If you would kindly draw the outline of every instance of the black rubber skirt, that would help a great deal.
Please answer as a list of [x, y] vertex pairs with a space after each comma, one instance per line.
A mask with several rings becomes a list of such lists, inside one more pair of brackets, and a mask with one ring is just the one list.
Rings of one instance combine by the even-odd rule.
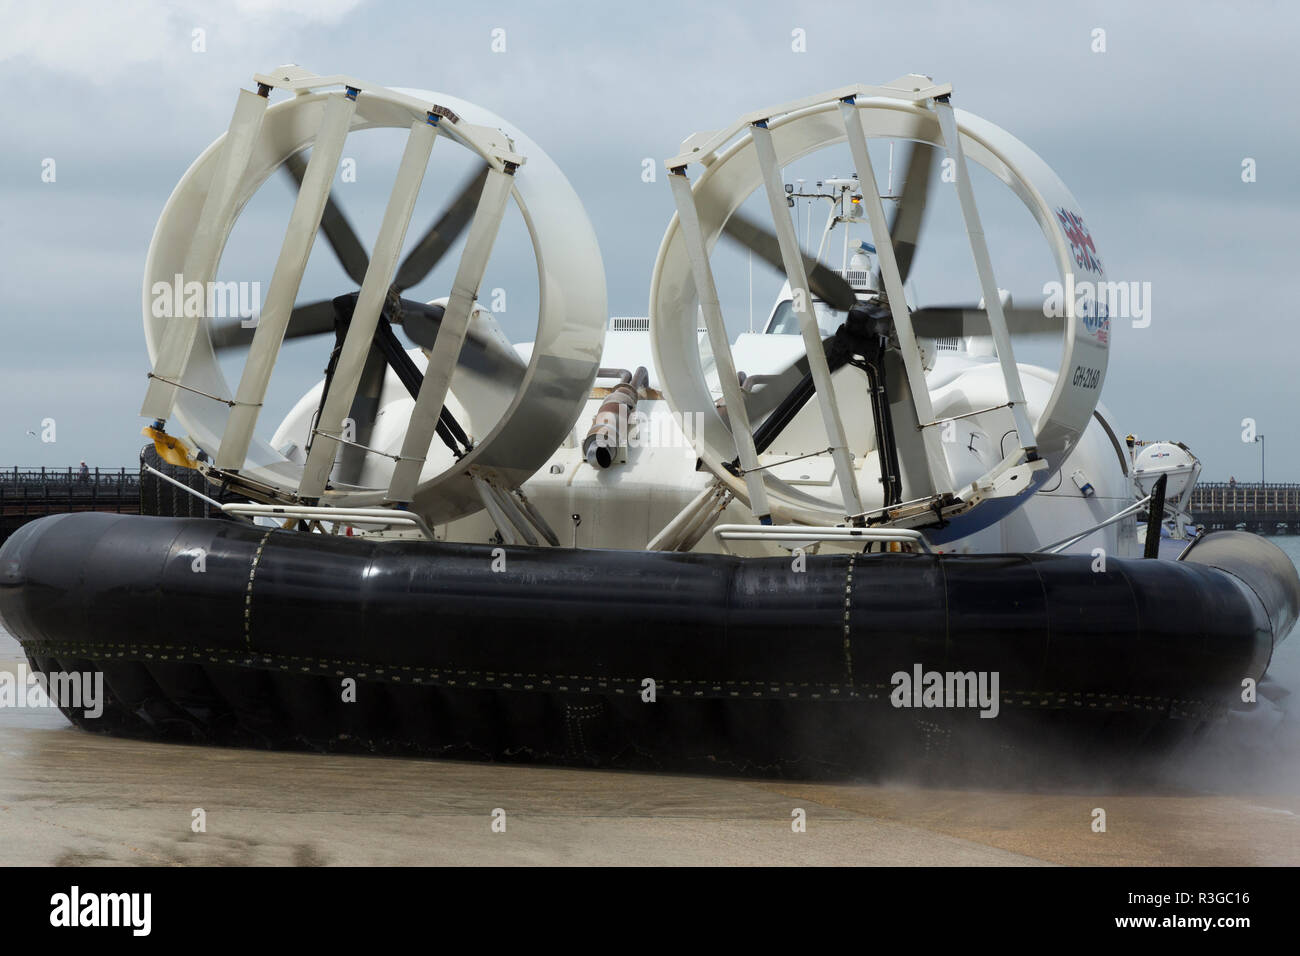
[[1143, 721], [1203, 716], [1240, 698], [1244, 683], [1262, 678], [1276, 643], [1290, 632], [1300, 608], [1300, 578], [1282, 551], [1256, 536], [1226, 531], [1205, 537], [1178, 562], [1048, 555], [939, 556], [872, 554], [781, 559], [365, 540], [272, 530], [227, 521], [82, 513], [53, 516], [25, 525], [0, 550], [0, 619], [40, 672], [103, 672], [107, 704], [97, 719], [65, 707], [66, 716], [83, 728], [125, 735], [227, 744], [633, 765], [711, 762], [736, 766], [851, 765], [905, 727], [948, 722], [979, 732], [1011, 717], [1051, 723], [1061, 714]]

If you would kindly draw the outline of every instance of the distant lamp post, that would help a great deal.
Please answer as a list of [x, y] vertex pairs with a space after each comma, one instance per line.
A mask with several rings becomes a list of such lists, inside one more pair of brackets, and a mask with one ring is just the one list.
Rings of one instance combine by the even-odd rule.
[[1265, 436], [1261, 433], [1256, 436], [1254, 440], [1261, 445], [1261, 487], [1263, 487], [1265, 483], [1265, 449], [1264, 440]]

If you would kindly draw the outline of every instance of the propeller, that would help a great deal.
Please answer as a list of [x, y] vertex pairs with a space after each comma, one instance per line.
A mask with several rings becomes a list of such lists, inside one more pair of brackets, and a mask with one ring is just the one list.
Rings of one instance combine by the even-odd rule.
[[[902, 282], [906, 282], [915, 254], [923, 221], [927, 195], [937, 151], [926, 145], [911, 143], [904, 163], [905, 171], [898, 200], [889, 223], [889, 231]], [[764, 387], [748, 394], [746, 404], [751, 421], [756, 421], [771, 413], [808, 375], [807, 358], [802, 357], [779, 374], [767, 377]], [[837, 311], [848, 313], [860, 301], [851, 284], [836, 271], [805, 255], [804, 260], [811, 293]], [[783, 271], [784, 266], [777, 237], [764, 227], [736, 211], [724, 226], [724, 234], [749, 249], [776, 269]], [[927, 315], [921, 318], [942, 332], [916, 329], [918, 336], [941, 337], [963, 334], [951, 332], [962, 320], [946, 313], [931, 320]], [[882, 282], [878, 266], [871, 286], [883, 300]], [[823, 347], [829, 351], [833, 335], [823, 338]]]
[[[379, 317], [367, 357], [351, 406], [351, 416], [357, 428], [355, 445], [365, 446], [370, 439], [387, 370], [391, 368], [413, 399], [418, 398], [424, 377], [392, 330], [389, 314], [402, 314], [402, 301], [395, 293], [389, 296]], [[331, 303], [335, 313], [335, 343], [325, 371], [325, 377], [316, 415], [317, 420], [323, 412], [342, 350], [347, 330], [354, 315], [359, 293], [337, 296]], [[461, 457], [473, 446], [468, 436], [448, 407], [440, 409], [436, 432], [457, 459]], [[339, 480], [355, 483], [359, 477], [364, 463], [361, 455], [355, 453], [340, 460]], [[421, 303], [407, 302], [411, 306], [435, 311], [439, 319], [442, 313], [441, 307], [426, 307]], [[415, 324], [431, 321], [432, 316], [410, 314]], [[362, 452], [364, 447], [345, 446], [349, 451]], [[435, 323], [431, 328], [435, 338], [438, 327]]]
[[[431, 349], [441, 323], [443, 308], [400, 297], [400, 293], [422, 281], [448, 251], [472, 218], [488, 172], [485, 163], [463, 183], [454, 200], [411, 250], [398, 268], [384, 312], [390, 323], [402, 326], [411, 342]], [[362, 284], [370, 260], [354, 229], [331, 195], [327, 200], [320, 227], [346, 274], [358, 285]], [[501, 376], [504, 385], [517, 385], [525, 366], [515, 353], [491, 337], [480, 335], [471, 327], [461, 357], [461, 363], [484, 375]], [[334, 299], [325, 299], [294, 307], [283, 338], [287, 340], [333, 333], [336, 328]], [[211, 327], [210, 338], [214, 349], [218, 352], [250, 343], [254, 330], [236, 321]], [[294, 154], [283, 166], [300, 188], [307, 163], [301, 154]]]
[[[778, 238], [772, 233], [738, 211], [729, 218], [724, 227], [725, 234], [753, 252], [760, 258], [779, 271], [785, 271]], [[849, 283], [837, 272], [830, 269], [805, 253], [803, 259], [811, 293], [837, 310], [848, 311], [857, 301], [856, 294]]]
[[454, 200], [414, 247], [399, 267], [392, 285], [399, 293], [416, 285], [428, 275], [445, 254], [472, 218], [480, 195], [486, 183], [488, 172], [487, 165], [482, 165], [476, 174], [465, 181]]
[[[924, 218], [927, 195], [937, 150], [927, 145], [910, 142], [906, 159], [904, 177], [895, 208], [888, 224], [889, 233], [902, 284], [906, 283], [914, 258]], [[873, 289], [883, 289], [879, 261], [873, 275]]]
[[[401, 297], [402, 292], [422, 282], [451, 248], [472, 219], [488, 175], [488, 166], [482, 163], [462, 184], [451, 203], [417, 242], [396, 270], [357, 387], [349, 415], [356, 424], [356, 445], [368, 445], [385, 379], [391, 367], [411, 394], [417, 394], [422, 377], [394, 335], [391, 325], [400, 325], [410, 342], [431, 350], [440, 330], [445, 308]], [[462, 369], [484, 377], [504, 390], [516, 391], [527, 367], [490, 319], [480, 318], [468, 327], [458, 362]], [[335, 343], [326, 372], [326, 388], [321, 397], [322, 407], [359, 292], [296, 306], [291, 313], [284, 336], [286, 340], [334, 333]], [[370, 260], [353, 227], [331, 194], [327, 198], [320, 229], [349, 279], [358, 286], [363, 284]], [[209, 334], [213, 349], [219, 352], [251, 342], [254, 330], [237, 322], [211, 326]], [[458, 457], [469, 447], [468, 437], [445, 408], [438, 424], [438, 433]], [[364, 462], [361, 449], [346, 445], [340, 458], [337, 478], [345, 482], [357, 482]], [[283, 166], [300, 190], [308, 162], [300, 152], [288, 158]]]
[[[938, 151], [927, 144], [910, 143], [905, 158], [903, 180], [888, 227], [901, 282], [906, 282], [915, 259], [924, 217], [929, 188]], [[781, 372], [763, 376], [763, 384], [746, 393], [745, 402], [750, 422], [764, 422], [755, 432], [756, 438], [771, 439], [813, 395], [813, 387], [806, 356], [802, 356]], [[988, 312], [976, 305], [925, 306], [909, 313], [915, 335], [925, 338], [957, 338], [990, 335]], [[804, 255], [811, 293], [837, 311], [848, 313], [861, 306], [857, 293], [839, 273]], [[772, 232], [737, 211], [727, 222], [723, 233], [780, 271], [784, 269], [778, 240]], [[1060, 336], [1061, 324], [1045, 317], [1039, 309], [1014, 308], [1007, 304], [1003, 310], [1010, 335], [1037, 337]], [[857, 333], [847, 338], [845, 325], [834, 334], [823, 338], [823, 345], [832, 373], [850, 360], [845, 353], [851, 339], [861, 338]], [[892, 327], [878, 263], [870, 290], [876, 295], [872, 322], [888, 331]]]
[[[467, 331], [459, 360], [460, 367], [512, 387], [517, 386], [527, 366], [512, 347], [500, 336], [492, 335], [490, 330], [481, 332], [472, 326]], [[439, 333], [446, 308], [439, 304], [429, 304], [392, 295], [388, 300], [382, 314], [393, 325], [399, 325], [410, 341], [424, 349], [432, 349]], [[349, 296], [354, 306], [359, 293], [353, 293]]]
[[[989, 336], [990, 329], [987, 311], [977, 306], [929, 306], [911, 312], [912, 325], [917, 336], [925, 338], [953, 338]], [[802, 356], [778, 373], [762, 376], [762, 384], [746, 393], [745, 404], [751, 422], [758, 422], [771, 413], [810, 376], [807, 357]], [[1045, 317], [1040, 309], [1003, 307], [1009, 334], [1037, 340], [1058, 337], [1063, 333], [1058, 320]], [[823, 347], [830, 361], [836, 335], [823, 337]], [[842, 364], [831, 364], [832, 373]]]
[[[345, 272], [358, 287], [362, 284], [369, 261], [368, 256], [350, 223], [335, 201], [331, 192], [327, 197], [326, 205], [321, 221], [321, 229]], [[286, 160], [284, 168], [300, 190], [307, 165], [303, 153], [295, 153]]]
[[[892, 319], [888, 306], [880, 301], [855, 303], [835, 333], [822, 340], [828, 367], [832, 374], [847, 364], [862, 370], [868, 377], [872, 416], [880, 450], [879, 463], [887, 504], [899, 503], [902, 484], [888, 396], [892, 392], [887, 380], [889, 336]], [[806, 357], [802, 363], [805, 371], [794, 386], [787, 391], [753, 434], [755, 450], [761, 454], [790, 423], [816, 392], [812, 373], [806, 370]], [[735, 475], [740, 462], [738, 457], [727, 466]], [[792, 375], [801, 363], [797, 362], [787, 372]]]
[[[889, 231], [902, 282], [906, 282], [914, 258], [923, 220], [930, 179], [937, 151], [927, 145], [912, 143], [909, 148], [902, 187], [897, 204], [889, 223]], [[728, 220], [724, 227], [724, 234], [744, 246], [777, 270], [785, 271], [778, 239], [772, 232], [737, 211]], [[811, 293], [838, 311], [847, 312], [858, 302], [857, 296], [847, 279], [805, 253], [803, 257]], [[878, 266], [872, 284], [874, 291], [883, 289]]]
[[[332, 300], [321, 300], [294, 308], [284, 336], [286, 340], [328, 333], [334, 330], [334, 309]], [[219, 352], [241, 346], [246, 347], [251, 341], [255, 330], [254, 326], [246, 326], [239, 322], [220, 323], [210, 326], [209, 335], [214, 351]]]

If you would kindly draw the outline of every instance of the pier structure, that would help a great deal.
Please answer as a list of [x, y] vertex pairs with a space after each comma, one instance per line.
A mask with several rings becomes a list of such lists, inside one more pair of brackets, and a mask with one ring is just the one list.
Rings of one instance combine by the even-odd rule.
[[87, 468], [84, 473], [78, 466], [63, 468], [11, 466], [0, 471], [0, 542], [23, 524], [49, 514], [82, 511], [106, 511], [122, 513], [140, 513], [139, 469], [135, 467]]
[[69, 467], [13, 466], [0, 468], [0, 543], [24, 524], [50, 514], [83, 511], [101, 511], [131, 514], [207, 517], [217, 510], [199, 498], [158, 477], [144, 466], [150, 466], [187, 486], [219, 500], [227, 497], [216, 493], [198, 472], [162, 462], [151, 444], [143, 447], [138, 465], [111, 467]]
[[1195, 522], [1204, 526], [1207, 531], [1238, 528], [1260, 534], [1300, 534], [1300, 483], [1279, 483], [1207, 482], [1201, 481], [1194, 487], [1188, 507]]

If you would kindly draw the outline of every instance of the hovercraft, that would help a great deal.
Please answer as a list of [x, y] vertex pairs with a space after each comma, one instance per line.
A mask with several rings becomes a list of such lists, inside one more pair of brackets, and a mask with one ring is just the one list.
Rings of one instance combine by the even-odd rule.
[[[159, 505], [161, 482], [190, 494], [211, 516], [60, 514], [25, 525], [0, 549], [0, 617], [39, 674], [102, 673], [102, 712], [60, 704], [77, 726], [127, 736], [224, 744], [627, 764], [851, 765], [888, 739], [939, 723], [974, 734], [999, 723], [1086, 720], [1133, 729], [1210, 717], [1250, 695], [1300, 612], [1300, 578], [1286, 555], [1261, 538], [1232, 531], [1198, 536], [1172, 560], [1159, 554], [1162, 523], [1183, 530], [1198, 461], [1151, 452], [1138, 459], [1098, 400], [1111, 344], [1102, 259], [1074, 198], [1039, 157], [1000, 128], [951, 107], [951, 87], [917, 75], [818, 94], [689, 138], [664, 168], [677, 208], [654, 267], [650, 316], [606, 319], [604, 272], [592, 228], [571, 185], [538, 147], [499, 117], [457, 98], [282, 67], [240, 93], [230, 128], [183, 176], [159, 221], [145, 269], [145, 329], [153, 365], [142, 413], [153, 441], [141, 495]], [[1064, 296], [1027, 309], [998, 288], [967, 169], [969, 159], [1009, 187], [1038, 223]], [[256, 323], [212, 309], [222, 256], [236, 219], [281, 167], [299, 190]], [[950, 164], [983, 298], [967, 305], [913, 306], [904, 289], [920, 240], [929, 182], [940, 157]], [[372, 127], [408, 131], [378, 239], [368, 256], [330, 192], [348, 134]], [[786, 275], [762, 332], [728, 336], [711, 259], [720, 240], [736, 243]], [[479, 295], [494, 245], [511, 226], [538, 266], [534, 341], [516, 346]], [[263, 441], [256, 432], [284, 340], [311, 337], [332, 341], [324, 374]], [[399, 264], [410, 219], [436, 142], [467, 163], [464, 186]], [[358, 291], [294, 305], [316, 232], [325, 236]], [[854, 175], [783, 184], [789, 166], [847, 143]], [[412, 293], [464, 232], [464, 245], [446, 296], [421, 301]], [[881, 188], [867, 145], [879, 140], [902, 147], [902, 183]], [[789, 208], [828, 212], [817, 256], [802, 251]], [[1024, 339], [1060, 343], [1059, 369], [1017, 363], [1014, 349]], [[232, 390], [218, 359], [247, 346], [241, 378]], [[770, 226], [739, 209], [751, 195], [767, 197]], [[842, 234], [840, 267], [821, 261]]]

